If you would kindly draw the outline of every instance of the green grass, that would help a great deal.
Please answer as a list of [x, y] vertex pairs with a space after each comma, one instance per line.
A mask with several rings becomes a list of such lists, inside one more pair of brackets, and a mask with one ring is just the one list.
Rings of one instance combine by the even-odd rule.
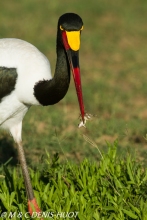
[[[146, 193], [147, 181], [147, 170], [143, 169], [142, 165], [138, 163], [136, 159], [132, 158], [130, 154], [127, 154], [127, 159], [122, 157], [118, 157], [117, 152], [118, 145], [116, 141], [113, 145], [108, 144], [108, 151], [106, 155], [101, 152], [100, 151], [101, 159], [98, 164], [97, 162], [91, 162], [86, 159], [78, 166], [67, 161], [64, 165], [60, 163], [57, 153], [51, 161], [49, 153], [47, 153], [43, 161], [43, 165], [35, 170], [30, 169], [31, 177], [36, 198], [42, 210], [42, 215], [46, 216], [49, 212], [54, 215], [47, 219], [60, 219], [64, 212], [66, 213], [67, 217], [66, 219], [89, 220], [107, 220], [114, 219], [127, 220], [134, 219], [147, 220], [147, 198]], [[8, 216], [13, 214], [13, 219], [20, 219], [16, 217], [21, 213], [23, 213], [22, 219], [26, 219], [24, 216], [27, 211], [27, 204], [25, 192], [22, 175], [21, 174], [19, 168], [14, 168], [11, 172], [5, 164], [3, 168], [6, 177], [0, 175], [1, 187], [0, 197], [1, 199], [0, 205], [1, 209], [1, 213], [5, 213], [6, 220]], [[31, 219], [28, 215], [26, 215], [27, 219]]]
[[[89, 214], [93, 208], [95, 211], [96, 219], [115, 219], [114, 213], [118, 219], [129, 219], [124, 210], [128, 210], [139, 218], [143, 220], [142, 213], [146, 213], [146, 198], [141, 199], [138, 195], [145, 195], [145, 182], [139, 186], [135, 178], [135, 184], [130, 183], [127, 164], [131, 154], [135, 154], [137, 159], [136, 168], [132, 166], [134, 178], [138, 175], [137, 172], [143, 172], [139, 164], [142, 162], [146, 167], [147, 157], [147, 87], [146, 83], [147, 73], [147, 64], [146, 60], [147, 54], [147, 29], [146, 25], [147, 17], [147, 2], [144, 0], [130, 0], [129, 2], [125, 0], [114, 1], [102, 0], [94, 1], [96, 0], [75, 0], [60, 2], [56, 0], [51, 2], [44, 0], [18, 1], [14, 0], [0, 2], [0, 38], [7, 37], [14, 37], [26, 40], [38, 47], [50, 60], [53, 75], [56, 59], [55, 49], [57, 20], [60, 15], [70, 11], [78, 13], [83, 18], [84, 24], [84, 28], [81, 38], [80, 62], [84, 99], [87, 112], [96, 115], [93, 121], [88, 121], [87, 128], [77, 129], [79, 112], [76, 94], [72, 78], [69, 90], [66, 96], [61, 102], [54, 106], [42, 107], [32, 106], [23, 121], [23, 141], [28, 163], [31, 169], [33, 183], [34, 185], [34, 175], [40, 183], [41, 190], [34, 186], [38, 194], [42, 196], [44, 187], [48, 184], [50, 185], [46, 187], [54, 187], [57, 191], [52, 194], [59, 194], [52, 180], [48, 182], [44, 182], [38, 171], [33, 175], [35, 169], [39, 168], [41, 159], [47, 156], [45, 151], [49, 152], [51, 159], [58, 151], [61, 163], [53, 172], [57, 172], [58, 168], [61, 176], [64, 176], [62, 172], [68, 173], [68, 177], [72, 183], [72, 187], [76, 188], [77, 185], [71, 177], [72, 170], [78, 173], [80, 169], [84, 173], [82, 166], [87, 163], [87, 169], [91, 169], [94, 165], [97, 172], [102, 169], [96, 163], [102, 159], [95, 146], [96, 143], [102, 153], [107, 152], [107, 142], [112, 143], [117, 139], [119, 144], [117, 148], [118, 158], [123, 155], [123, 164], [118, 160], [116, 164], [108, 165], [108, 170], [112, 175], [111, 166], [115, 169], [118, 164], [121, 168], [122, 176], [124, 176], [123, 183], [126, 189], [130, 194], [115, 185], [115, 182], [123, 180], [116, 174], [116, 180], [113, 175], [105, 176], [105, 190], [110, 191], [109, 199], [101, 190], [97, 195], [99, 204], [94, 201], [94, 206], [90, 205]], [[17, 172], [16, 166], [18, 162], [17, 153], [14, 142], [7, 132], [1, 130], [0, 135], [0, 163], [3, 164], [9, 161], [8, 173], [12, 176], [16, 174], [11, 174], [11, 166], [15, 166], [13, 172]], [[22, 204], [26, 200], [24, 187], [21, 179], [20, 184], [22, 201], [18, 200], [18, 193], [7, 184], [5, 186], [8, 190], [8, 199], [11, 193], [17, 202], [12, 204], [18, 208], [18, 203]], [[41, 196], [41, 204], [43, 208], [47, 207], [55, 209], [59, 204], [57, 199], [54, 206], [46, 202], [42, 203], [43, 200]], [[82, 187], [75, 196], [75, 201], [80, 201], [80, 195], [84, 196], [84, 202], [87, 197], [82, 193]], [[88, 203], [81, 202], [83, 205], [81, 213], [85, 216], [88, 209]], [[109, 210], [100, 208], [100, 204], [106, 207], [108, 201], [109, 206], [115, 208], [115, 210]], [[62, 167], [63, 161], [70, 161], [79, 164], [79, 167], [68, 163]], [[117, 190], [112, 192], [108, 180], [112, 181]], [[61, 177], [63, 188], [67, 187], [62, 177]], [[62, 205], [67, 201], [62, 194]], [[90, 143], [86, 138], [87, 135], [95, 144]], [[89, 200], [93, 205], [93, 197], [89, 195]], [[55, 175], [55, 181], [59, 181], [60, 177]], [[102, 182], [103, 178], [102, 175], [97, 183]], [[95, 161], [96, 164], [91, 166], [91, 161]], [[97, 180], [98, 174], [93, 176]], [[22, 209], [27, 209], [25, 204]], [[69, 188], [67, 195], [71, 193]], [[2, 185], [6, 182], [2, 180]], [[128, 195], [132, 197], [128, 200]], [[122, 198], [127, 198], [124, 202]], [[5, 175], [1, 169], [2, 175]], [[69, 170], [69, 174], [65, 169]], [[141, 175], [139, 178], [141, 183]], [[138, 190], [139, 194], [134, 190]], [[42, 161], [42, 166], [45, 165]], [[12, 157], [11, 161], [8, 160]]]

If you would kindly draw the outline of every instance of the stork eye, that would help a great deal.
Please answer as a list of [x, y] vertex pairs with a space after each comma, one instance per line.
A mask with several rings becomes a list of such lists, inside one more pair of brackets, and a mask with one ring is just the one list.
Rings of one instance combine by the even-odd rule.
[[63, 31], [64, 30], [62, 26], [60, 24], [60, 29]]
[[80, 30], [80, 31], [83, 30], [84, 27], [82, 26]]

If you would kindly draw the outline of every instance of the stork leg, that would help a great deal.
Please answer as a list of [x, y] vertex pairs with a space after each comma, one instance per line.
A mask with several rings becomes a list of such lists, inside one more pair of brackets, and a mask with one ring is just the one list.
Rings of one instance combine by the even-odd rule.
[[34, 196], [33, 190], [29, 174], [26, 161], [25, 155], [22, 143], [21, 137], [22, 125], [22, 121], [16, 124], [11, 127], [10, 132], [11, 133], [13, 137], [15, 142], [16, 142], [18, 150], [18, 154], [20, 162], [23, 175], [28, 199], [28, 210], [30, 214], [31, 216], [33, 212], [34, 211], [38, 213], [41, 212], [41, 211], [38, 205]]
[[25, 157], [25, 155], [23, 147], [22, 142], [18, 142], [20, 143], [17, 143], [18, 151], [19, 158], [21, 166], [24, 179], [28, 198], [28, 210], [31, 216], [33, 212], [33, 211], [40, 212], [41, 212], [41, 211], [38, 205], [34, 196], [33, 190], [29, 174], [27, 165]]

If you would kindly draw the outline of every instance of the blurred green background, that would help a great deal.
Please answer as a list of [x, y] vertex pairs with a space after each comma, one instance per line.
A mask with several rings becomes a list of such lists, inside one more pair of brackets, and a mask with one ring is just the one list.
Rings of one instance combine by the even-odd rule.
[[[30, 165], [37, 165], [45, 153], [45, 149], [52, 154], [59, 152], [61, 160], [69, 160], [77, 162], [82, 160], [86, 157], [92, 160], [98, 160], [99, 156], [98, 150], [91, 144], [86, 141], [83, 135], [87, 136], [95, 143], [101, 151], [105, 151], [107, 145], [106, 142], [112, 142], [117, 139], [119, 144], [119, 153], [126, 156], [127, 151], [137, 154], [137, 158], [146, 162], [147, 158], [147, 142], [146, 138], [147, 128], [147, 61], [147, 0], [110, 0], [78, 0], [64, 1], [35, 0], [25, 1], [26, 0], [0, 1], [0, 38], [7, 38], [11, 37], [23, 39], [33, 44], [45, 54], [49, 58], [53, 75], [56, 61], [56, 42], [57, 22], [60, 15], [67, 12], [74, 12], [78, 14], [82, 17], [84, 24], [84, 29], [81, 36], [80, 63], [84, 98], [86, 111], [95, 115], [95, 119], [87, 123], [87, 128], [78, 129], [79, 118], [79, 109], [75, 90], [72, 78], [69, 90], [66, 96], [61, 102], [54, 106], [43, 107], [33, 106], [29, 111], [23, 121], [23, 141], [25, 148], [27, 159]], [[17, 155], [14, 142], [6, 131], [0, 131], [0, 162], [4, 163], [11, 157], [13, 157], [11, 164], [17, 164]]]

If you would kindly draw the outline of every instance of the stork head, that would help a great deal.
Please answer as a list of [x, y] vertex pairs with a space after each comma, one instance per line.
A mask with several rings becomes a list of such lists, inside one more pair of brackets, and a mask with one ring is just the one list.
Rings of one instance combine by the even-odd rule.
[[58, 24], [58, 32], [61, 38], [62, 44], [67, 54], [68, 59], [73, 76], [75, 84], [77, 94], [78, 98], [81, 115], [83, 123], [84, 123], [84, 114], [85, 114], [83, 98], [82, 92], [81, 79], [80, 74], [79, 59], [80, 39], [81, 32], [83, 28], [83, 22], [80, 16], [74, 13], [65, 13], [67, 14], [63, 14], [59, 19]]

